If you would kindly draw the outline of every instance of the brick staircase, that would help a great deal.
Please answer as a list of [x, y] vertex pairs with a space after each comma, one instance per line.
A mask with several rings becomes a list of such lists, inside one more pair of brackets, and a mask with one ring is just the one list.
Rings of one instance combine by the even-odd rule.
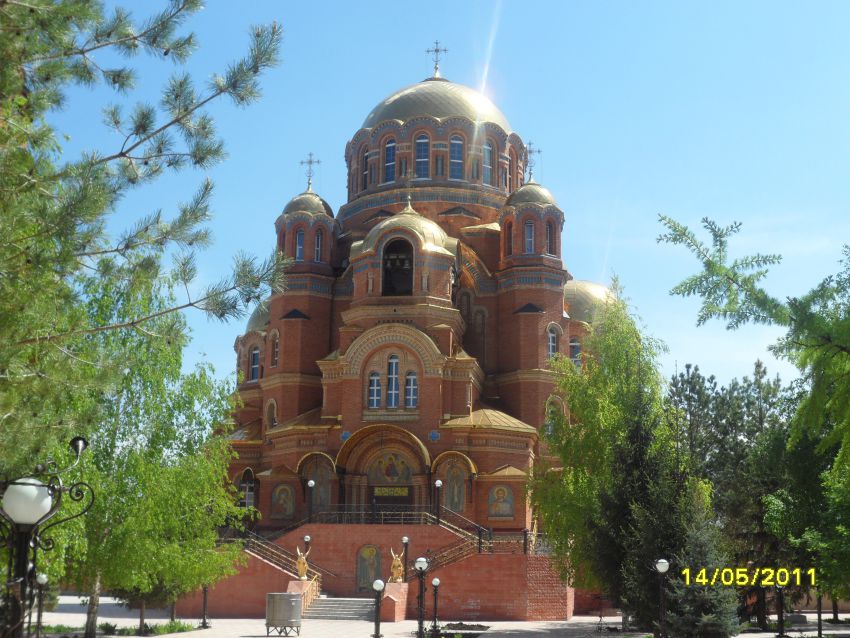
[[315, 599], [309, 609], [304, 612], [304, 617], [311, 619], [342, 620], [361, 620], [370, 621], [374, 619], [375, 602], [370, 598], [341, 598], [321, 596]]

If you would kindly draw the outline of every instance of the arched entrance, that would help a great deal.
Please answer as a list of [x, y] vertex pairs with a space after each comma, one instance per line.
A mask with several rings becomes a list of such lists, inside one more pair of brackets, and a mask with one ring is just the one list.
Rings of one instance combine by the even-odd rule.
[[337, 456], [336, 463], [340, 475], [344, 477], [343, 492], [346, 504], [354, 506], [372, 507], [378, 509], [425, 506], [429, 504], [428, 491], [430, 472], [430, 459], [427, 449], [417, 437], [404, 429], [391, 425], [372, 425], [358, 430], [344, 443]]

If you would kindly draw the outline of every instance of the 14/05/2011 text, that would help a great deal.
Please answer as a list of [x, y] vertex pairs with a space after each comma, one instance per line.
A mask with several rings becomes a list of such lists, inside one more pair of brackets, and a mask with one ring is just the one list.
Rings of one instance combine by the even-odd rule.
[[815, 569], [758, 567], [754, 568], [740, 567], [734, 568], [727, 567], [723, 568], [703, 568], [697, 569], [685, 568], [681, 570], [686, 586], [713, 586], [717, 585], [742, 587], [753, 586], [769, 587], [778, 586], [782, 587], [787, 586], [816, 585]]

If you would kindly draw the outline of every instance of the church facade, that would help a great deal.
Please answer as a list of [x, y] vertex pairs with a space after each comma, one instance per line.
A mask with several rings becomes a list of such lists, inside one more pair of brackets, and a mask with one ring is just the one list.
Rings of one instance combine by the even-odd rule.
[[[527, 534], [537, 527], [525, 493], [525, 482], [536, 461], [547, 454], [544, 435], [547, 411], [562, 408], [550, 398], [555, 380], [547, 362], [557, 354], [577, 360], [592, 303], [605, 294], [602, 286], [573, 280], [562, 257], [564, 214], [547, 188], [528, 178], [529, 148], [498, 108], [479, 91], [443, 79], [436, 70], [434, 76], [400, 90], [377, 104], [345, 146], [349, 199], [335, 213], [311, 186], [288, 202], [274, 224], [276, 247], [291, 260], [285, 291], [260, 303], [235, 345], [241, 403], [232, 442], [238, 455], [230, 472], [246, 503], [261, 512], [254, 531], [269, 537], [323, 524], [345, 530], [345, 516], [436, 511], [494, 536]], [[348, 556], [325, 554], [327, 565], [348, 562], [355, 571], [374, 551]], [[314, 532], [315, 561], [322, 553], [318, 532]], [[356, 573], [347, 594], [361, 593]]]

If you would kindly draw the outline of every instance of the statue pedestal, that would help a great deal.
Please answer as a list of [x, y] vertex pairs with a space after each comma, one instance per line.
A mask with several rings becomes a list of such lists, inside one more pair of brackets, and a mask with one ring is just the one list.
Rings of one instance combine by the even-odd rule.
[[385, 587], [381, 608], [381, 620], [384, 622], [399, 622], [405, 619], [407, 605], [408, 591], [409, 583], [387, 583]]

